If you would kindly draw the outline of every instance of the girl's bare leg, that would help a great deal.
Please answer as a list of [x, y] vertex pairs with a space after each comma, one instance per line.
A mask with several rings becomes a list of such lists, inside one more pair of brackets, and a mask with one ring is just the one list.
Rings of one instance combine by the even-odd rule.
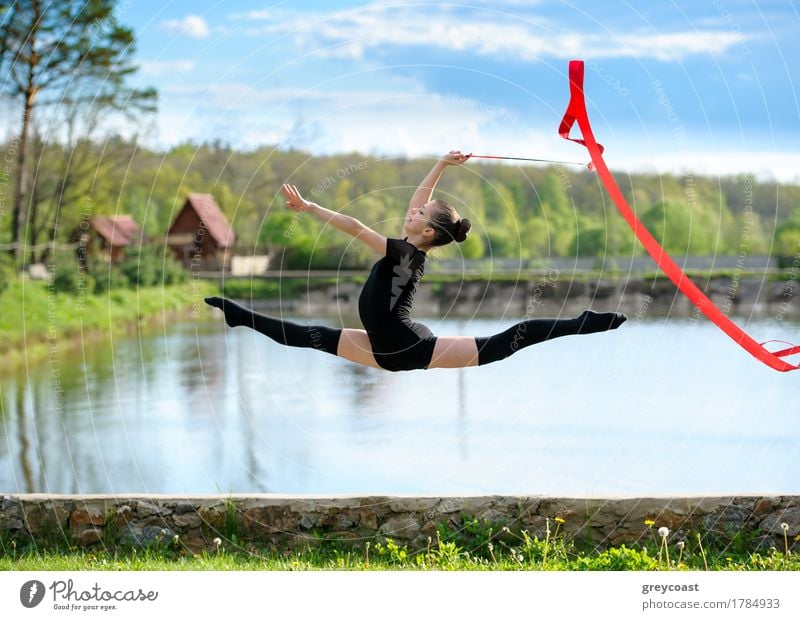
[[372, 353], [371, 343], [365, 330], [353, 329], [342, 329], [338, 345], [337, 352], [338, 356], [363, 365], [376, 368], [380, 368], [375, 359]]
[[445, 337], [437, 337], [431, 362], [428, 368], [457, 368], [474, 366], [478, 366], [478, 351], [475, 338], [470, 336], [449, 336]]

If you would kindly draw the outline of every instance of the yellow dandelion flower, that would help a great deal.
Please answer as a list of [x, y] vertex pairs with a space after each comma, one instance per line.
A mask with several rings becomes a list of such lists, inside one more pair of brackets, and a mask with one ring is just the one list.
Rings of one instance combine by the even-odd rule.
[[649, 527], [655, 525], [655, 521], [653, 520], [648, 519], [644, 521], [644, 524]]
[[561, 524], [565, 523], [565, 521], [563, 518], [559, 517], [555, 517], [555, 522]]

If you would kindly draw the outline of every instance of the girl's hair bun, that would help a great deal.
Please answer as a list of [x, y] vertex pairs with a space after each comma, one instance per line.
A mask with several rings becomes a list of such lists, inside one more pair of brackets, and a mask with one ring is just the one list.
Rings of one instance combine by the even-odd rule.
[[468, 218], [463, 218], [455, 222], [453, 237], [456, 242], [463, 242], [466, 238], [469, 231], [471, 227], [471, 223]]

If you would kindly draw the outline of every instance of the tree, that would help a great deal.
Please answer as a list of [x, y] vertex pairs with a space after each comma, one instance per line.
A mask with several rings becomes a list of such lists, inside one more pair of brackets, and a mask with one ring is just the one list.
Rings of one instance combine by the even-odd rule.
[[154, 110], [156, 94], [153, 89], [138, 90], [126, 88], [125, 81], [137, 68], [131, 64], [134, 37], [131, 30], [117, 24], [113, 14], [114, 0], [61, 0], [57, 3], [32, 0], [11, 3], [7, 0], [2, 0], [0, 13], [0, 94], [20, 102], [22, 113], [16, 164], [17, 178], [13, 206], [11, 239], [16, 260], [20, 262], [25, 234], [23, 230], [29, 198], [29, 177], [28, 162], [30, 133], [35, 110], [42, 105], [57, 103], [62, 106], [94, 110], [110, 108], [128, 113]]
[[787, 219], [778, 226], [775, 235], [774, 251], [783, 266], [791, 265], [793, 260], [800, 254], [800, 208], [795, 208]]

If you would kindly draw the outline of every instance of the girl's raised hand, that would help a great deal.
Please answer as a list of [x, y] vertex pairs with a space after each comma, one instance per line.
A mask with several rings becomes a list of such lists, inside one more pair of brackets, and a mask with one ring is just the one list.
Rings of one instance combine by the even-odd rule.
[[281, 190], [285, 198], [285, 203], [288, 208], [297, 211], [303, 211], [305, 210], [314, 204], [304, 199], [303, 198], [295, 186], [286, 184], [282, 184]]
[[457, 150], [455, 151], [451, 151], [440, 159], [447, 165], [456, 165], [465, 163], [471, 156], [471, 153], [466, 155]]

